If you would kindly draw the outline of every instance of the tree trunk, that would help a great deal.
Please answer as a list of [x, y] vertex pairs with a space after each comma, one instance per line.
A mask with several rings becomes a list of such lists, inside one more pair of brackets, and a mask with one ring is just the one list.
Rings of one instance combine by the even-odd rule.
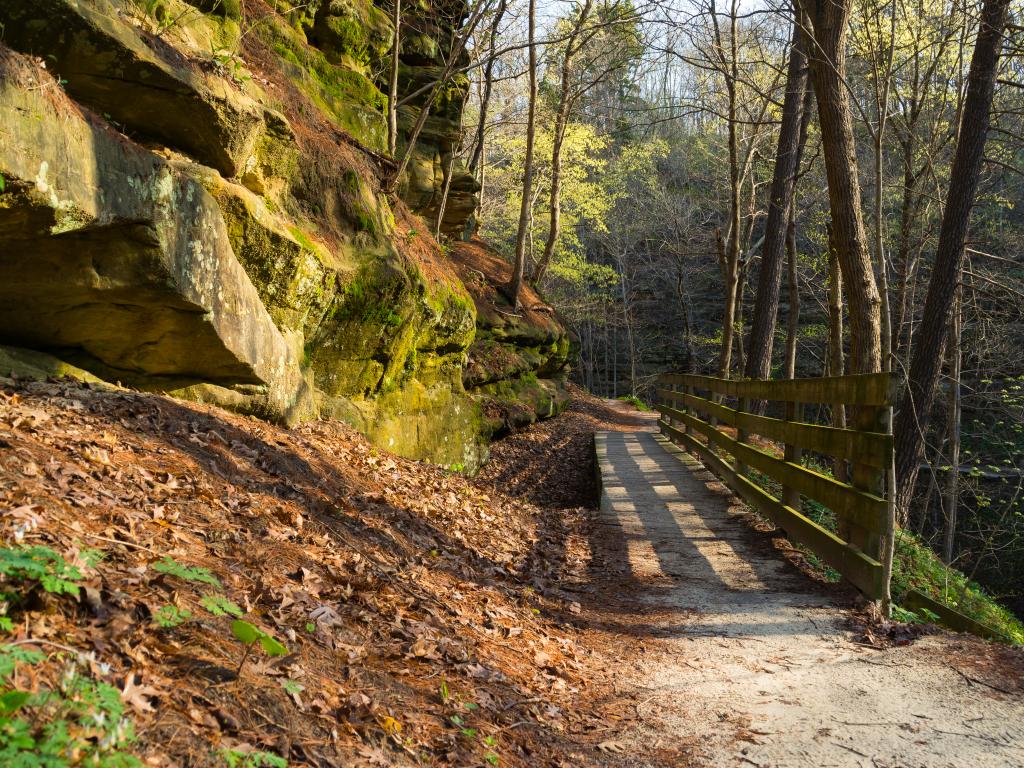
[[499, 27], [507, 8], [507, 0], [500, 1], [490, 28], [487, 57], [484, 72], [479, 121], [477, 128], [473, 154], [468, 167], [469, 172], [475, 176], [479, 167], [481, 174], [480, 182], [482, 187], [483, 162], [485, 153], [486, 129], [486, 123], [493, 86], [493, 72], [496, 59], [497, 35]]
[[560, 90], [553, 139], [550, 193], [549, 230], [543, 253], [537, 264], [532, 277], [532, 281], [535, 285], [541, 280], [553, 256], [560, 232], [561, 216], [561, 190], [562, 150], [570, 113], [571, 101], [572, 61], [578, 50], [577, 41], [589, 18], [594, 0], [585, 0], [583, 7], [566, 43], [566, 47], [562, 62]]
[[804, 96], [807, 85], [807, 64], [803, 25], [799, 17], [794, 20], [782, 117], [775, 163], [770, 191], [759, 277], [748, 345], [745, 377], [753, 379], [767, 379], [770, 374], [784, 254], [789, 229], [788, 223], [800, 152], [801, 127]]
[[[829, 226], [829, 265], [828, 298], [829, 331], [828, 340], [827, 374], [831, 376], [842, 376], [844, 372], [843, 282], [837, 254], [834, 244], [834, 232]], [[846, 429], [846, 413], [844, 404], [832, 404], [832, 428]], [[837, 458], [834, 462], [833, 472], [836, 479], [841, 482], [847, 482], [847, 468], [845, 459]]]
[[537, 55], [535, 38], [536, 16], [536, 0], [529, 0], [528, 21], [529, 97], [525, 156], [524, 163], [522, 197], [518, 228], [512, 278], [509, 285], [509, 298], [514, 309], [519, 308], [520, 296], [526, 263], [526, 244], [529, 225], [531, 219], [534, 165], [533, 160], [535, 137], [536, 104], [538, 95]]
[[394, 32], [390, 67], [388, 109], [388, 149], [391, 156], [395, 157], [397, 150], [398, 122], [397, 117], [398, 95], [398, 83], [401, 33], [401, 0], [393, 0], [393, 22]]
[[784, 359], [784, 378], [790, 379], [795, 378], [795, 373], [797, 346], [799, 332], [800, 300], [797, 266], [796, 227], [795, 218], [795, 206], [791, 205], [788, 218], [786, 241], [788, 297], [787, 332]]
[[951, 351], [949, 409], [949, 447], [948, 462], [950, 470], [943, 507], [945, 512], [945, 523], [943, 559], [947, 565], [953, 561], [958, 505], [960, 451], [961, 393], [961, 375], [962, 353], [961, 347], [962, 319], [962, 285], [957, 289], [950, 332]]
[[922, 318], [914, 337], [914, 347], [906, 390], [902, 399], [895, 428], [897, 487], [897, 503], [902, 519], [906, 517], [916, 484], [925, 439], [930, 423], [934, 403], [935, 389], [944, 355], [955, 295], [962, 276], [964, 245], [981, 170], [1004, 28], [1009, 0], [985, 0], [967, 82], [967, 91], [935, 259]]
[[830, 207], [838, 258], [848, 302], [851, 338], [851, 368], [856, 374], [881, 371], [881, 350], [880, 299], [868, 250], [861, 208], [856, 152], [848, 97], [845, 82], [847, 25], [853, 0], [800, 0], [803, 11], [810, 19], [814, 37], [808, 44], [811, 77], [816, 95], [822, 139], [822, 149], [828, 182]]
[[737, 90], [739, 76], [738, 69], [738, 34], [737, 1], [733, 0], [730, 14], [729, 57], [726, 61], [717, 20], [717, 14], [712, 3], [712, 11], [715, 28], [716, 42], [723, 65], [728, 102], [728, 116], [727, 120], [730, 187], [728, 246], [723, 248], [719, 233], [719, 255], [724, 285], [724, 305], [723, 332], [720, 350], [718, 372], [721, 378], [730, 378], [739, 273], [739, 261], [741, 217], [740, 201], [742, 184], [739, 153]]

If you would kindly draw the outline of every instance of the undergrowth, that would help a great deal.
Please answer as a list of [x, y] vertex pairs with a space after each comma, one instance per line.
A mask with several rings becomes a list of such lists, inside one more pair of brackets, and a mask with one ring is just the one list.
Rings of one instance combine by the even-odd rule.
[[644, 412], [649, 412], [653, 409], [645, 403], [645, 402], [635, 395], [623, 395], [618, 398], [618, 400], [632, 404], [637, 410]]
[[[986, 593], [983, 588], [960, 571], [946, 565], [919, 536], [905, 529], [897, 529], [896, 536], [891, 591], [894, 602], [898, 604], [909, 590], [914, 589], [955, 609], [966, 616], [990, 628], [1000, 639], [1017, 644], [1024, 644], [1024, 624]], [[835, 514], [828, 508], [813, 500], [804, 498], [800, 511], [811, 520], [834, 534], [838, 530]], [[840, 574], [823, 562], [809, 548], [798, 546], [810, 565], [821, 572], [827, 581], [837, 582], [841, 579]], [[777, 482], [754, 470], [748, 470], [749, 476], [770, 493], [780, 498], [782, 489]], [[927, 622], [935, 618], [901, 608], [896, 612], [902, 620]], [[805, 458], [805, 463], [818, 472], [831, 476], [831, 469]]]

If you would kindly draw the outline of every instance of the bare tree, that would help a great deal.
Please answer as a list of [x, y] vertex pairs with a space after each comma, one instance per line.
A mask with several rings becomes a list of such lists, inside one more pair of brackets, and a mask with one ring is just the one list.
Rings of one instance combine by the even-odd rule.
[[509, 297], [514, 309], [518, 308], [526, 264], [527, 237], [532, 212], [534, 163], [534, 149], [536, 133], [536, 112], [538, 93], [537, 48], [536, 41], [536, 0], [529, 0], [528, 23], [528, 59], [529, 95], [526, 140], [526, 147], [523, 172], [522, 196], [511, 282], [509, 286]]
[[956, 291], [962, 277], [965, 242], [982, 166], [1009, 0], [984, 0], [978, 34], [971, 62], [949, 190], [943, 215], [937, 250], [921, 322], [914, 336], [914, 346], [906, 390], [901, 402], [894, 430], [896, 453], [896, 498], [900, 519], [905, 522], [915, 488], [926, 435], [931, 419], [937, 383], [945, 350]]

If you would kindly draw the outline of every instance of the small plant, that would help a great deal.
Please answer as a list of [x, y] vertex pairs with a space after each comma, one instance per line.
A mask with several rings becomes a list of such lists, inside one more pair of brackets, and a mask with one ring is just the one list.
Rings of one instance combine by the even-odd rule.
[[166, 605], [159, 608], [156, 612], [154, 616], [156, 623], [162, 628], [171, 628], [176, 627], [188, 620], [193, 614], [187, 609], [182, 609], [174, 605]]
[[78, 596], [79, 588], [77, 582], [84, 578], [77, 567], [69, 563], [58, 553], [49, 547], [21, 545], [16, 547], [0, 548], [0, 630], [11, 631], [13, 624], [10, 618], [5, 615], [10, 607], [22, 603], [36, 587], [41, 587], [48, 593]]
[[259, 751], [241, 752], [243, 751], [225, 749], [220, 751], [220, 755], [229, 768], [287, 768], [288, 764], [287, 760], [273, 753]]
[[204, 583], [218, 588], [222, 587], [220, 582], [207, 568], [185, 566], [170, 557], [164, 557], [163, 559], [152, 565], [153, 570], [180, 578], [187, 581]]
[[920, 621], [920, 617], [914, 612], [903, 608], [897, 605], [891, 605], [891, 618], [896, 621], [903, 623], [916, 623]]
[[238, 677], [254, 645], [259, 643], [265, 652], [272, 657], [287, 655], [288, 651], [286, 647], [270, 635], [252, 624], [243, 620], [238, 619], [231, 623], [232, 634], [245, 645], [246, 649], [236, 672]]
[[71, 662], [65, 670], [56, 689], [32, 693], [14, 688], [11, 679], [20, 665], [35, 665], [45, 658], [42, 653], [17, 646], [0, 646], [0, 728], [0, 765], [28, 768], [55, 768], [72, 765], [87, 765], [99, 768], [139, 768], [143, 763], [124, 749], [134, 741], [134, 726], [124, 715], [124, 708], [119, 691], [80, 672], [77, 661]]
[[648, 412], [652, 410], [645, 402], [635, 395], [625, 395], [618, 398], [621, 401], [632, 404], [637, 410], [644, 412]]
[[443, 704], [447, 704], [451, 696], [449, 688], [446, 681], [442, 679], [439, 689], [439, 693], [441, 700]]
[[239, 618], [245, 613], [237, 604], [219, 594], [209, 593], [202, 598], [201, 605], [211, 614], [218, 617], [228, 615]]
[[216, 47], [211, 50], [210, 61], [219, 76], [226, 77], [239, 84], [243, 83], [251, 79], [245, 67], [244, 61], [236, 52], [226, 48]]
[[130, 0], [129, 5], [131, 18], [141, 25], [148, 28], [158, 37], [177, 26], [189, 15], [194, 12], [190, 7], [175, 16], [170, 14], [167, 7], [166, 0]]

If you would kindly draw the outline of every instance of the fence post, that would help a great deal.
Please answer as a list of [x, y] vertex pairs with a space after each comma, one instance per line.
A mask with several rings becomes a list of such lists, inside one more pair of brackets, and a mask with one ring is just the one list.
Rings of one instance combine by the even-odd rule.
[[[679, 411], [680, 409], [684, 414], [689, 413], [688, 406], [684, 400], [680, 402]], [[690, 391], [690, 386], [684, 383], [682, 385], [682, 394], [688, 394]], [[688, 434], [688, 427], [685, 421], [681, 423], [681, 430], [684, 434]]]
[[[750, 407], [750, 399], [746, 397], [739, 397], [737, 403], [737, 415], [748, 411]], [[745, 476], [747, 468], [745, 464], [737, 457], [735, 464], [735, 469], [738, 475]], [[737, 419], [737, 428], [736, 440], [740, 443], [746, 442], [748, 436], [747, 431], [740, 429]]]
[[[881, 560], [883, 552], [883, 538], [886, 526], [884, 519], [877, 519], [870, 529], [856, 524], [848, 520], [840, 520], [840, 535], [867, 555], [876, 560]], [[879, 496], [884, 496], [885, 470], [854, 461], [852, 465], [852, 485], [860, 490]], [[867, 406], [855, 406], [854, 411], [854, 422], [858, 430], [874, 432], [887, 432], [889, 427], [888, 422], [889, 407]]]
[[[800, 493], [793, 488], [783, 485], [782, 500], [783, 504], [795, 510], [800, 512]], [[796, 402], [786, 402], [785, 420], [791, 422], [803, 421], [803, 404]], [[800, 465], [802, 455], [802, 447], [794, 443], [786, 443], [784, 449], [784, 461]]]

